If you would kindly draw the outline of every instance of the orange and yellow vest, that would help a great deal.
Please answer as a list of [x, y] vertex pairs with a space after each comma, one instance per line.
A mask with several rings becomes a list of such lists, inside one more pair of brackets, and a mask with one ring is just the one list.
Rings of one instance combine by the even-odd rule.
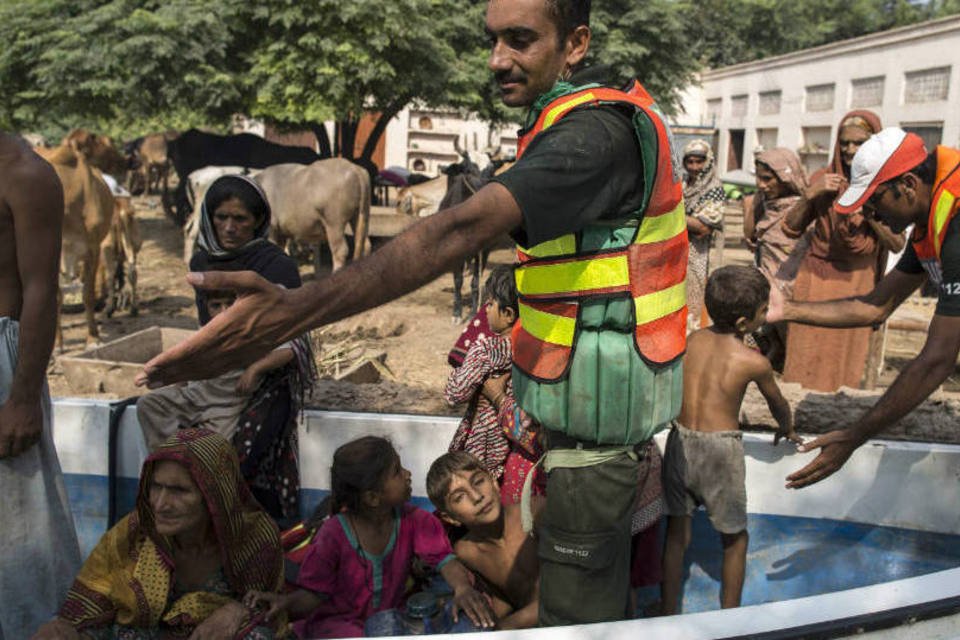
[[557, 430], [581, 441], [612, 445], [629, 445], [647, 440], [678, 414], [682, 393], [681, 357], [685, 350], [687, 313], [685, 283], [688, 246], [681, 180], [672, 155], [671, 133], [649, 94], [635, 81], [624, 91], [591, 84], [559, 95], [527, 121], [534, 124], [521, 134], [517, 151], [520, 159], [532, 139], [573, 111], [615, 104], [630, 111], [641, 157], [644, 204], [625, 219], [593, 222], [577, 233], [565, 235], [531, 247], [518, 247], [519, 265], [516, 270], [520, 317], [513, 330], [514, 391], [519, 405], [548, 429]]
[[914, 230], [912, 240], [913, 247], [919, 260], [927, 272], [931, 282], [938, 286], [942, 285], [942, 275], [941, 250], [950, 222], [960, 209], [960, 150], [938, 145], [936, 149], [937, 169], [925, 233]]

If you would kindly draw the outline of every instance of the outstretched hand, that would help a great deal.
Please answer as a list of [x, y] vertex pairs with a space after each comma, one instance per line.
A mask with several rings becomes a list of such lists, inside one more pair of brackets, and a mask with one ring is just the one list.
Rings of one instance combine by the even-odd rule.
[[768, 323], [775, 323], [784, 319], [784, 312], [785, 296], [782, 290], [775, 284], [770, 287], [768, 309], [766, 319]]
[[237, 292], [238, 299], [232, 306], [212, 320], [191, 338], [165, 351], [146, 363], [143, 370], [136, 378], [136, 385], [154, 388], [186, 380], [206, 379], [246, 365], [265, 355], [277, 345], [299, 333], [295, 325], [306, 316], [297, 292], [272, 283], [251, 270], [239, 272], [209, 272], [188, 274], [187, 280], [197, 288], [208, 290], [232, 290]]
[[818, 448], [820, 452], [814, 460], [798, 471], [787, 477], [786, 488], [802, 488], [816, 483], [828, 477], [840, 469], [849, 458], [860, 443], [856, 437], [848, 430], [836, 430], [820, 436], [809, 442], [798, 446], [798, 452], [808, 452]]

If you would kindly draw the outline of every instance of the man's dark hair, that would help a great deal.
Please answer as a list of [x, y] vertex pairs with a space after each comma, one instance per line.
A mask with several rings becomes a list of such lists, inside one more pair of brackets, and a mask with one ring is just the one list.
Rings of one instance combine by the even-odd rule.
[[472, 454], [461, 450], [457, 450], [442, 455], [431, 464], [426, 477], [426, 487], [428, 496], [437, 510], [446, 512], [445, 501], [453, 475], [458, 472], [471, 472], [485, 469], [479, 459]]
[[729, 265], [718, 269], [711, 274], [706, 284], [705, 303], [709, 314], [716, 328], [724, 333], [736, 331], [736, 321], [740, 318], [753, 318], [757, 311], [769, 298], [770, 286], [767, 280], [758, 269], [746, 266]]
[[562, 47], [566, 37], [580, 25], [589, 26], [589, 21], [591, 6], [591, 0], [545, 0], [548, 12], [557, 29], [558, 46]]
[[936, 150], [929, 153], [927, 157], [918, 165], [908, 172], [915, 174], [924, 184], [933, 185], [936, 179], [937, 163]]
[[508, 265], [498, 265], [491, 272], [484, 285], [484, 294], [486, 298], [495, 300], [501, 309], [511, 308], [517, 316], [519, 314], [518, 297], [513, 267]]

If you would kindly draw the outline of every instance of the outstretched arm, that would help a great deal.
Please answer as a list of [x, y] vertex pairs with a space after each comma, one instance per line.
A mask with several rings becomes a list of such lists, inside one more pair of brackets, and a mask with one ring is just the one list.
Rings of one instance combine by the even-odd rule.
[[39, 440], [42, 428], [41, 390], [54, 339], [57, 314], [57, 288], [64, 204], [62, 188], [59, 179], [51, 166], [36, 156], [22, 161], [12, 170], [11, 183], [21, 186], [6, 193], [5, 198], [12, 212], [18, 271], [22, 294], [18, 360], [7, 400], [0, 408], [0, 458], [19, 455]]
[[778, 292], [771, 291], [770, 311], [768, 315], [768, 322], [784, 320], [817, 326], [846, 328], [851, 327], [868, 326], [882, 322], [915, 290], [922, 284], [926, 277], [924, 273], [912, 274], [895, 269], [881, 280], [871, 292], [861, 296], [818, 302], [781, 301]]
[[894, 423], [908, 413], [930, 395], [955, 370], [957, 357], [960, 352], [960, 317], [935, 315], [929, 328], [927, 340], [920, 354], [906, 366], [876, 404], [849, 428], [828, 433], [802, 446], [800, 451], [808, 451], [820, 448], [820, 453], [812, 462], [788, 477], [787, 488], [800, 488], [818, 482], [839, 470], [856, 448], [886, 427]]
[[251, 272], [189, 274], [188, 280], [202, 289], [236, 289], [242, 295], [229, 309], [215, 318], [193, 337], [148, 362], [137, 382], [153, 387], [184, 380], [208, 378], [245, 365], [264, 354], [275, 345], [315, 328], [385, 303], [413, 290], [449, 270], [458, 260], [477, 251], [498, 236], [519, 226], [522, 220], [520, 209], [510, 192], [499, 183], [490, 183], [461, 205], [442, 211], [415, 224], [367, 258], [353, 263], [329, 277], [290, 291], [273, 285]]

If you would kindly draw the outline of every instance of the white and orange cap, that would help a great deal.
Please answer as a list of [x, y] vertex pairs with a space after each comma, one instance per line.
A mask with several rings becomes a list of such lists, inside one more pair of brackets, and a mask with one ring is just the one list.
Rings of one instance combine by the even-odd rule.
[[834, 208], [838, 213], [848, 214], [858, 210], [870, 197], [878, 186], [907, 172], [919, 165], [926, 159], [928, 153], [921, 138], [913, 133], [908, 133], [897, 127], [887, 127], [864, 142], [855, 155], [851, 165], [851, 180], [848, 188], [835, 203]]

